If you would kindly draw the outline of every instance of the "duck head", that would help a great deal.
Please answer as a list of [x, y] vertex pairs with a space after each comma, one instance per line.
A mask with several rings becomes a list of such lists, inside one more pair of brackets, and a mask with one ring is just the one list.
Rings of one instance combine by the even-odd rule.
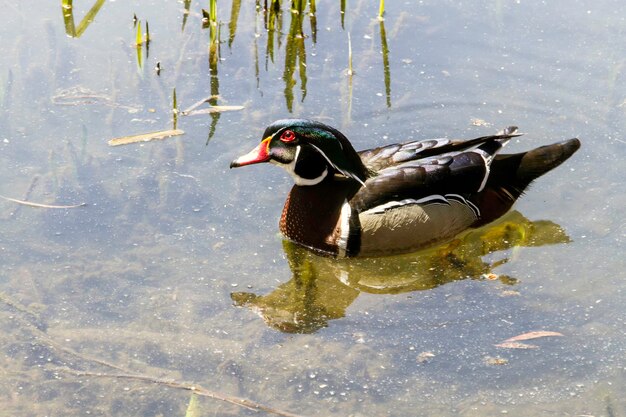
[[265, 162], [269, 162], [282, 167], [293, 177], [296, 184], [303, 186], [310, 186], [318, 184], [327, 178], [341, 178], [355, 180], [363, 185], [368, 173], [359, 156], [345, 136], [335, 128], [316, 121], [304, 119], [283, 119], [275, 122], [267, 127], [258, 146], [248, 153], [243, 155], [231, 162], [231, 168]]

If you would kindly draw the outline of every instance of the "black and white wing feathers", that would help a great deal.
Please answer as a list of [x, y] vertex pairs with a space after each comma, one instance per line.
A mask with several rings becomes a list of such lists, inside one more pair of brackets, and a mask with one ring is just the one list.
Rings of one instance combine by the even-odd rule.
[[369, 170], [378, 171], [396, 165], [412, 161], [441, 156], [448, 154], [456, 154], [472, 148], [476, 148], [483, 144], [491, 142], [498, 142], [504, 145], [510, 138], [520, 136], [516, 133], [517, 127], [512, 126], [495, 135], [485, 136], [466, 141], [449, 139], [432, 139], [388, 145], [359, 152], [359, 155], [364, 164]]

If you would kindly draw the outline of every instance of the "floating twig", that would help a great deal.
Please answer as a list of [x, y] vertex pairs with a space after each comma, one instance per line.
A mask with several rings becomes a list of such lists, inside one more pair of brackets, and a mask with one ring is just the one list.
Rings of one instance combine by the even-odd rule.
[[86, 203], [82, 203], [73, 205], [54, 205], [38, 203], [16, 199], [0, 195], [0, 198], [23, 205], [40, 208], [61, 209], [66, 209], [75, 208], [79, 207], [86, 206]]
[[217, 105], [215, 106], [211, 106], [208, 108], [196, 110], [182, 113], [187, 116], [205, 114], [220, 113], [230, 111], [236, 111], [244, 109], [244, 106], [237, 105], [231, 106], [225, 106], [227, 105], [221, 106]]
[[501, 348], [518, 349], [534, 349], [539, 346], [521, 343], [521, 341], [529, 340], [544, 337], [548, 337], [557, 336], [561, 337], [565, 335], [558, 332], [550, 331], [532, 331], [527, 333], [521, 334], [517, 336], [512, 337], [494, 346]]
[[193, 104], [189, 107], [181, 112], [181, 114], [185, 115], [189, 112], [193, 111], [194, 110], [203, 104], [213, 99], [217, 99], [219, 97], [215, 96], [212, 95], [199, 101]]
[[[34, 176], [28, 188], [24, 194], [21, 200], [23, 201], [27, 201], [29, 199], [32, 192], [35, 188], [36, 184], [38, 183], [39, 177], [37, 174], [36, 176]], [[19, 205], [9, 214], [9, 217], [12, 217], [18, 214], [20, 209], [23, 206]]]
[[169, 130], [166, 130], [135, 135], [120, 137], [109, 140], [108, 144], [111, 146], [117, 146], [140, 142], [146, 142], [154, 140], [160, 140], [175, 136], [183, 135], [185, 131], [178, 129], [173, 129]]
[[216, 95], [212, 95], [193, 104], [186, 109], [179, 113], [186, 116], [190, 115], [205, 114], [217, 113], [229, 111], [236, 111], [244, 109], [244, 106], [238, 105], [234, 105], [230, 106], [226, 105], [210, 105], [210, 107], [206, 109], [196, 110], [197, 108], [206, 103], [210, 103], [211, 100], [215, 100], [219, 97]]

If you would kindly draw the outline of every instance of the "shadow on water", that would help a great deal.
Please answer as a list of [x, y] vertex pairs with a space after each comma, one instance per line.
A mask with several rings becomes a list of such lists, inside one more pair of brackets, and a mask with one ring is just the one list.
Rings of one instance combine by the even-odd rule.
[[[355, 300], [361, 292], [376, 294], [394, 294], [427, 290], [452, 282], [465, 279], [497, 279], [508, 285], [514, 285], [518, 281], [513, 277], [493, 273], [495, 268], [508, 262], [510, 256], [515, 256], [515, 248], [570, 243], [570, 239], [559, 225], [547, 220], [531, 221], [518, 212], [512, 211], [491, 225], [472, 231], [444, 245], [426, 251], [394, 257], [357, 259], [341, 261], [318, 256], [290, 242], [284, 241], [284, 249], [293, 277], [265, 296], [247, 292], [237, 292], [230, 294], [235, 305], [247, 307], [259, 314], [270, 327], [288, 333], [312, 333], [328, 325], [328, 321], [344, 317], [346, 310]], [[489, 254], [511, 250], [502, 258], [491, 262], [484, 260]]]

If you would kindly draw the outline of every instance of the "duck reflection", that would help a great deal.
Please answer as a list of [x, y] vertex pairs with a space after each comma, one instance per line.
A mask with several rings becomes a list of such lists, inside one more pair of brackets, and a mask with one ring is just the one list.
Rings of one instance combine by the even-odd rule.
[[[363, 292], [382, 294], [393, 294], [431, 289], [450, 282], [466, 279], [497, 279], [506, 284], [513, 285], [518, 281], [512, 277], [494, 274], [493, 270], [498, 266], [508, 262], [518, 247], [535, 247], [544, 245], [570, 243], [570, 239], [559, 225], [547, 220], [530, 221], [517, 211], [513, 211], [489, 225], [469, 232], [444, 245], [416, 253], [393, 257], [338, 260], [319, 256], [288, 241], [282, 243], [293, 277], [267, 295], [259, 295], [249, 292], [230, 293], [235, 305], [248, 307], [259, 314], [270, 327], [288, 333], [312, 333], [328, 325], [328, 321], [343, 317], [348, 306]], [[490, 262], [482, 258], [499, 251], [505, 251], [500, 259]]]

